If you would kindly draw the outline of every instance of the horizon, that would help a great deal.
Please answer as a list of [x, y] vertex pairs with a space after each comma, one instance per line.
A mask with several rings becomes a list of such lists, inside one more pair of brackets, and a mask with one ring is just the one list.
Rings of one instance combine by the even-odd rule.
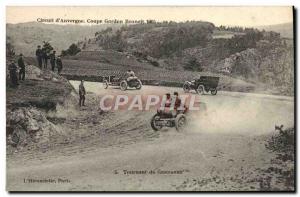
[[[122, 25], [138, 25], [136, 24], [76, 24], [52, 23], [48, 23], [33, 21], [28, 21], [28, 22], [10, 23], [6, 23], [6, 25], [18, 25], [32, 23], [40, 24], [45, 25], [51, 25], [68, 26], [77, 26], [86, 27], [90, 27], [95, 26], [93, 27], [99, 26], [106, 25], [104, 26]], [[246, 26], [228, 25], [218, 25], [218, 26], [214, 24], [216, 27], [224, 26], [229, 27], [234, 27], [251, 28], [256, 28], [272, 26], [283, 25], [289, 24], [293, 25], [293, 22], [287, 22], [283, 23], [280, 23], [269, 25], [250, 26]], [[207, 21], [194, 21], [197, 22], [208, 22], [212, 23], [213, 22]], [[183, 23], [188, 21], [180, 21], [183, 22]]]

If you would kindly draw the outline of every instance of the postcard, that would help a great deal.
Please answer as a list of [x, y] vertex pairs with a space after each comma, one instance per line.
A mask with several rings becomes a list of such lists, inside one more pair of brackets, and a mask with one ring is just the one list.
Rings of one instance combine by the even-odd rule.
[[6, 190], [11, 192], [36, 191], [50, 192], [61, 191], [74, 192], [78, 191], [91, 192], [230, 192], [295, 191], [295, 103], [294, 6], [205, 6], [148, 6], [117, 7], [103, 6], [6, 6]]

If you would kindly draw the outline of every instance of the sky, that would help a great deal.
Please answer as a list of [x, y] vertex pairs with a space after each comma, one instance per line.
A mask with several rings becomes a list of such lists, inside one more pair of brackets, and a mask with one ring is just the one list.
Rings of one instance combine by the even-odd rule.
[[35, 21], [39, 18], [46, 19], [57, 19], [55, 18], [86, 20], [88, 19], [97, 20], [103, 20], [107, 19], [111, 20], [115, 19], [120, 20], [130, 19], [131, 20], [142, 20], [153, 19], [157, 21], [172, 20], [177, 22], [189, 20], [195, 20], [208, 21], [214, 23], [215, 25], [238, 26], [248, 27], [270, 25], [293, 22], [293, 8], [290, 6], [261, 6], [257, 7], [253, 6], [243, 7], [182, 7], [175, 6], [171, 7], [118, 7], [80, 6], [76, 7], [64, 6], [45, 6], [41, 7], [35, 6], [6, 6], [6, 23], [19, 23]]

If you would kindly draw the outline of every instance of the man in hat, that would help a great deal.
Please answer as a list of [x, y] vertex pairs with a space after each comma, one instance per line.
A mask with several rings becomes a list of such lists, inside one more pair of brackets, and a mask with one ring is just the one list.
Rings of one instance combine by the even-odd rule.
[[46, 48], [43, 47], [42, 50], [42, 56], [44, 69], [47, 69], [48, 61], [48, 56]]
[[24, 62], [23, 55], [22, 52], [19, 56], [18, 62], [19, 72], [19, 80], [25, 80], [25, 64]]
[[17, 72], [18, 69], [15, 63], [15, 60], [12, 60], [8, 67], [8, 68], [10, 75], [11, 82], [14, 88], [15, 87], [19, 85], [18, 81]]
[[42, 70], [42, 61], [43, 53], [40, 45], [37, 46], [36, 55], [38, 63], [38, 65]]
[[54, 73], [55, 69], [55, 65], [56, 59], [55, 53], [56, 55], [56, 51], [54, 51], [49, 55], [50, 59], [51, 69]]
[[62, 63], [61, 56], [59, 55], [56, 60], [57, 70], [58, 68], [58, 74], [60, 74], [62, 69], [63, 69], [63, 64]]
[[85, 97], [86, 93], [84, 85], [84, 81], [82, 79], [81, 82], [79, 86], [79, 106], [82, 107], [80, 106], [85, 106], [84, 101], [85, 103]]

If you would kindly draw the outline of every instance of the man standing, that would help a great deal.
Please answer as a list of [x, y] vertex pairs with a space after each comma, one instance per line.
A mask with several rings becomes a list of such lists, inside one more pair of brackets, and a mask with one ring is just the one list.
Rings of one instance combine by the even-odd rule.
[[63, 69], [63, 66], [60, 54], [57, 58], [56, 63], [58, 71], [58, 74], [60, 74], [62, 69]]
[[38, 47], [36, 51], [36, 55], [38, 63], [38, 65], [40, 68], [41, 70], [42, 68], [42, 61], [43, 53], [41, 49], [41, 47], [39, 44]]
[[55, 58], [56, 51], [54, 51], [50, 54], [49, 58], [50, 56], [50, 62], [52, 71], [54, 72], [55, 70], [55, 66], [56, 56]]
[[82, 79], [81, 82], [79, 86], [79, 106], [82, 107], [80, 106], [85, 106], [84, 101], [85, 103], [85, 95], [86, 93], [84, 85], [84, 81]]
[[43, 47], [42, 50], [42, 56], [44, 67], [44, 69], [47, 69], [48, 61], [48, 56], [46, 48]]
[[9, 70], [11, 82], [14, 88], [15, 87], [19, 85], [18, 81], [17, 72], [18, 69], [16, 65], [14, 60], [12, 60], [12, 61], [8, 68]]
[[18, 61], [18, 67], [20, 68], [19, 73], [19, 80], [25, 80], [25, 65], [23, 57], [23, 54], [21, 53], [19, 58]]

